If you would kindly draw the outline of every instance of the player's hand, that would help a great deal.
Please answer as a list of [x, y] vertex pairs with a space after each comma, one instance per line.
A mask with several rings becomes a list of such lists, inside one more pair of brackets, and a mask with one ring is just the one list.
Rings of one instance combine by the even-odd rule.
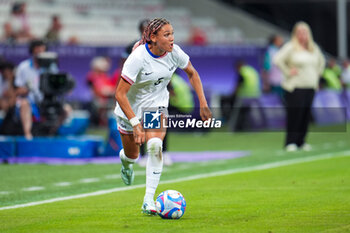
[[145, 142], [145, 134], [144, 130], [141, 125], [142, 124], [137, 124], [137, 125], [133, 127], [133, 133], [134, 139], [136, 144], [140, 146]]
[[210, 120], [208, 119], [212, 118], [212, 114], [209, 108], [210, 107], [205, 106], [207, 107], [201, 107], [200, 110], [200, 115], [202, 120], [205, 121]]

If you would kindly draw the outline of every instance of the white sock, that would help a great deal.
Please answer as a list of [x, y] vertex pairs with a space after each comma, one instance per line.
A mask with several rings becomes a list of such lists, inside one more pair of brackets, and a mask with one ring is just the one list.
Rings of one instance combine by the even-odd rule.
[[132, 159], [126, 156], [128, 155], [125, 155], [124, 150], [125, 149], [123, 149], [121, 150], [120, 151], [119, 156], [122, 163], [122, 166], [125, 168], [131, 168], [133, 164], [137, 161], [138, 158], [134, 159]]
[[145, 200], [150, 200], [150, 199], [154, 200], [154, 195], [158, 185], [162, 171], [163, 166], [162, 147], [162, 140], [159, 138], [150, 138], [152, 139], [148, 140], [147, 145], [148, 159], [146, 169], [146, 193], [144, 199]]

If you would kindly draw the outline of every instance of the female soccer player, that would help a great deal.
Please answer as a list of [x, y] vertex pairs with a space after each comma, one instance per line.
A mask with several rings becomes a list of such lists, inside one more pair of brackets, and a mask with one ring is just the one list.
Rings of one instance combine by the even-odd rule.
[[200, 115], [203, 121], [211, 119], [211, 112], [208, 106], [203, 90], [201, 81], [197, 72], [190, 62], [189, 57], [178, 45], [174, 44], [174, 33], [173, 28], [169, 22], [162, 18], [157, 18], [150, 21], [142, 36], [141, 41], [136, 44], [133, 51], [124, 64], [122, 71], [121, 79], [116, 90], [116, 95], [117, 104], [115, 109], [115, 113], [117, 117], [118, 129], [121, 134], [123, 148], [120, 152], [120, 158], [122, 163], [121, 174], [122, 179], [126, 185], [131, 185], [134, 178], [133, 165], [139, 157], [139, 146], [146, 141], [147, 147], [148, 159], [146, 169], [146, 191], [142, 208], [143, 213], [152, 215], [156, 213], [154, 199], [154, 195], [159, 182], [163, 166], [162, 149], [162, 141], [166, 133], [166, 129], [162, 127], [159, 129], [148, 129], [144, 130], [140, 122], [143, 110], [149, 108], [157, 108], [160, 113], [168, 107], [169, 97], [167, 86], [174, 72], [178, 67], [184, 70], [188, 75], [190, 82], [196, 93], [199, 99], [200, 105]]

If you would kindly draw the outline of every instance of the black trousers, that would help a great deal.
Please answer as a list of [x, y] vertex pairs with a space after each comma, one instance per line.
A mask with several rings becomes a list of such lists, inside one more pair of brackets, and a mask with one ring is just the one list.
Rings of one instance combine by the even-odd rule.
[[289, 92], [285, 91], [284, 99], [285, 97], [286, 117], [287, 115], [286, 136], [285, 145], [291, 144], [295, 144], [299, 147], [305, 143], [305, 138], [307, 134], [309, 124], [311, 116], [311, 108], [313, 100], [315, 93], [314, 89], [300, 89], [296, 88], [293, 92]]

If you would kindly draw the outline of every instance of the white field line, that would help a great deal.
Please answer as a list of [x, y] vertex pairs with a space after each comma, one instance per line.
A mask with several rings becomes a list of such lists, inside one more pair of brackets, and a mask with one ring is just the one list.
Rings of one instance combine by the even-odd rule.
[[340, 147], [347, 145], [346, 144], [346, 142], [344, 141], [339, 141], [338, 143], [337, 141], [337, 146]]
[[72, 183], [70, 182], [61, 182], [53, 184], [56, 186], [63, 187], [72, 185]]
[[[345, 151], [338, 152], [332, 153], [327, 153], [314, 156], [298, 158], [282, 161], [274, 162], [258, 165], [242, 168], [238, 168], [215, 172], [201, 174], [175, 179], [160, 182], [160, 184], [176, 183], [178, 182], [189, 181], [199, 179], [219, 176], [231, 174], [263, 170], [296, 164], [304, 163], [309, 162], [337, 157], [350, 156], [350, 149]], [[145, 184], [138, 184], [140, 185], [135, 185], [116, 188], [104, 190], [97, 191], [89, 193], [75, 195], [50, 199], [22, 204], [19, 204], [11, 206], [0, 207], [0, 210], [14, 209], [44, 204], [57, 202], [62, 201], [82, 198], [101, 195], [117, 192], [136, 189], [145, 187]]]
[[121, 179], [120, 174], [111, 174], [109, 175], [105, 175], [104, 178], [107, 179], [120, 179], [120, 177]]
[[101, 180], [98, 178], [84, 178], [78, 181], [81, 183], [91, 183], [98, 182]]
[[38, 186], [34, 186], [25, 188], [21, 189], [24, 191], [30, 191], [28, 192], [32, 191], [35, 191], [44, 190], [45, 188], [46, 187]]
[[0, 195], [7, 195], [11, 193], [10, 191], [0, 191]]

